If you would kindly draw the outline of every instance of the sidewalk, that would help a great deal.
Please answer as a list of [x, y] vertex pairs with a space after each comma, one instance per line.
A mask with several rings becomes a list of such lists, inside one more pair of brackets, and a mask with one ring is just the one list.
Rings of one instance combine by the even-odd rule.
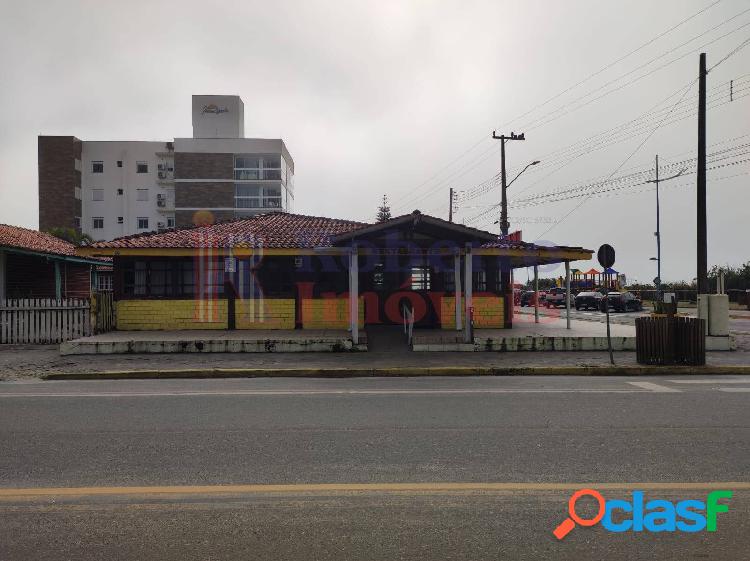
[[[175, 375], [231, 376], [292, 375], [318, 376], [379, 375], [420, 375], [541, 374], [649, 374], [637, 366], [635, 352], [615, 352], [617, 371], [610, 370], [608, 353], [596, 351], [578, 352], [493, 352], [489, 353], [392, 351], [388, 348], [374, 349], [367, 353], [346, 352], [338, 353], [287, 353], [246, 354], [230, 353], [196, 354], [88, 355], [60, 356], [57, 346], [5, 345], [0, 350], [0, 380], [32, 380], [51, 375], [114, 372], [147, 374], [153, 377]], [[707, 366], [750, 371], [750, 351], [707, 353]], [[708, 373], [704, 368], [681, 367], [684, 372]], [[675, 373], [662, 368], [659, 373]]]

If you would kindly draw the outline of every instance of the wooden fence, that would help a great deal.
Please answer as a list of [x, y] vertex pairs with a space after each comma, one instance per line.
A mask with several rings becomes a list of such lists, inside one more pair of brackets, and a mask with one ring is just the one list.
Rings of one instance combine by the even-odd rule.
[[701, 319], [670, 315], [665, 317], [646, 317], [636, 318], [636, 340], [637, 360], [638, 364], [647, 364], [664, 365], [668, 364], [701, 365], [705, 364], [705, 320]]
[[86, 299], [9, 299], [0, 301], [0, 343], [25, 343], [48, 344], [62, 342], [91, 334], [90, 301]]
[[115, 304], [112, 291], [100, 291], [95, 293], [92, 303], [92, 322], [95, 333], [103, 333], [111, 331], [115, 328]]

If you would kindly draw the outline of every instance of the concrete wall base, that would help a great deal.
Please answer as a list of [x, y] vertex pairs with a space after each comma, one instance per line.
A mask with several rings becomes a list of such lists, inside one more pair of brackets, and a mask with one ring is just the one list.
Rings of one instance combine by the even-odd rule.
[[354, 345], [351, 339], [337, 338], [321, 338], [319, 339], [291, 340], [269, 340], [204, 339], [196, 340], [161, 340], [96, 341], [76, 340], [60, 344], [60, 355], [168, 353], [226, 353], [323, 352], [367, 351], [367, 344]]

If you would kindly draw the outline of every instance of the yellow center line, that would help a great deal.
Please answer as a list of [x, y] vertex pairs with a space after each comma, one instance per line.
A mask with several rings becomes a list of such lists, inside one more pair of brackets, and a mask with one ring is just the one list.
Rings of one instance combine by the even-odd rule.
[[262, 484], [178, 486], [65, 487], [13, 488], [0, 488], [0, 500], [27, 497], [101, 496], [154, 495], [207, 495], [230, 494], [305, 493], [357, 493], [380, 492], [481, 492], [504, 491], [567, 491], [589, 488], [600, 490], [677, 490], [681, 491], [723, 489], [738, 491], [743, 490], [750, 490], [750, 482], [689, 482], [575, 483], [571, 482], [541, 483], [498, 482], [494, 483], [337, 483], [315, 484]]

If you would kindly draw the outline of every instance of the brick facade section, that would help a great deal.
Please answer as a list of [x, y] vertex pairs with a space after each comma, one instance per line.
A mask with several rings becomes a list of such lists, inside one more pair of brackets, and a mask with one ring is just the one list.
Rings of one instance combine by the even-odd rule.
[[73, 136], [38, 136], [39, 214], [39, 229], [45, 231], [55, 227], [61, 227], [70, 228], [75, 227], [75, 217], [81, 217], [82, 211], [82, 201], [75, 198], [75, 188], [81, 186], [81, 172], [75, 169], [75, 159], [81, 159], [82, 149], [82, 142]]
[[175, 191], [175, 208], [234, 208], [234, 204], [235, 188], [234, 183], [184, 183], [176, 186]]
[[234, 171], [234, 158], [233, 154], [227, 153], [198, 153], [176, 152], [174, 163], [175, 168], [174, 175], [176, 180], [183, 179], [233, 179]]

